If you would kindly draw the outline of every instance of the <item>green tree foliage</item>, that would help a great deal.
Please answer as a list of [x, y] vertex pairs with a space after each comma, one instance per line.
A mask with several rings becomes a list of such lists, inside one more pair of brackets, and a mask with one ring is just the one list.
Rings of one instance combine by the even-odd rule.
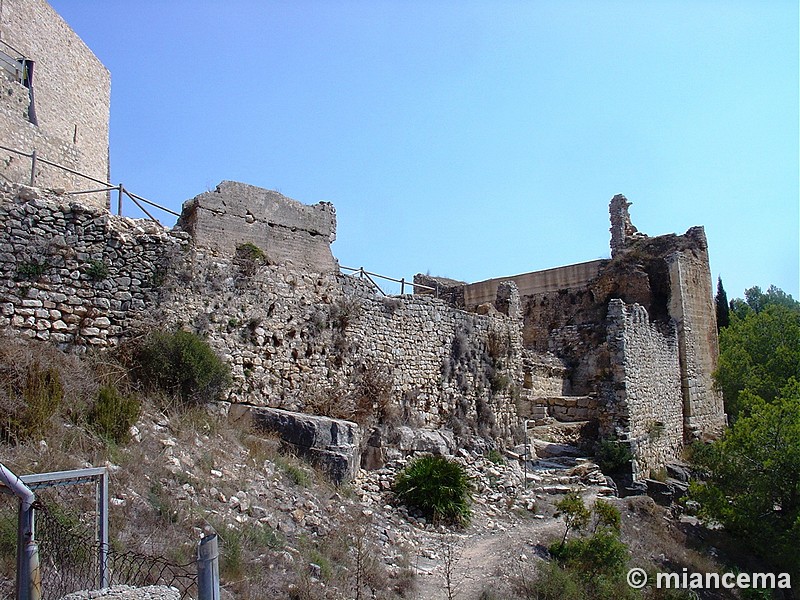
[[765, 294], [756, 286], [745, 291], [745, 300], [736, 299], [731, 302], [731, 323], [720, 333], [720, 358], [715, 380], [723, 394], [732, 425], [720, 440], [709, 445], [693, 447], [693, 460], [705, 473], [705, 480], [692, 483], [692, 495], [701, 502], [701, 513], [707, 518], [720, 523], [758, 555], [782, 568], [792, 569], [800, 577], [800, 557], [795, 548], [800, 535], [800, 303], [777, 288], [771, 286]]
[[800, 382], [793, 377], [773, 401], [768, 402], [747, 391], [742, 392], [742, 402], [748, 405], [747, 413], [742, 415], [719, 442], [694, 449], [693, 461], [706, 470], [707, 481], [692, 484], [692, 495], [700, 501], [704, 516], [720, 523], [737, 536], [755, 552], [780, 567], [792, 569], [796, 577], [800, 576], [800, 556], [797, 552], [797, 542], [800, 538]]
[[715, 297], [716, 316], [718, 331], [728, 326], [730, 322], [730, 308], [728, 303], [727, 294], [725, 291], [721, 277], [719, 277], [718, 280], [717, 291]]
[[565, 530], [560, 545], [563, 547], [570, 531], [583, 529], [588, 525], [591, 517], [591, 513], [585, 505], [581, 496], [576, 492], [572, 491], [565, 495], [556, 505], [557, 512], [563, 517], [565, 524]]
[[174, 394], [186, 403], [201, 404], [214, 400], [230, 383], [229, 368], [214, 352], [207, 342], [194, 333], [179, 330], [175, 332], [152, 332], [134, 353], [134, 361], [139, 377], [152, 387]]
[[633, 455], [628, 444], [614, 438], [605, 438], [600, 441], [597, 447], [595, 459], [603, 472], [603, 473], [612, 475], [625, 473], [630, 471]]
[[[556, 562], [540, 567], [533, 581], [524, 583], [524, 589], [520, 590], [525, 598], [538, 599], [548, 598], [597, 599], [613, 599], [636, 598], [640, 596], [638, 592], [629, 587], [625, 581], [625, 571], [629, 556], [628, 548], [620, 539], [621, 516], [618, 510], [609, 502], [598, 498], [590, 512], [578, 493], [571, 492], [555, 505], [564, 519], [566, 526], [564, 536], [561, 541], [551, 545], [550, 552]], [[589, 530], [592, 534], [566, 539], [569, 531]]]
[[396, 477], [394, 490], [398, 498], [407, 505], [416, 508], [433, 521], [463, 526], [469, 522], [471, 514], [470, 508], [472, 484], [463, 466], [456, 462], [440, 456], [426, 455], [413, 460]]
[[743, 411], [747, 411], [748, 403], [742, 401], [741, 394], [745, 391], [768, 402], [773, 401], [792, 376], [800, 380], [800, 304], [773, 286], [763, 295], [757, 287], [746, 291], [747, 301], [734, 300], [730, 326], [720, 332], [720, 353], [718, 369], [714, 375], [716, 383], [723, 393], [727, 412], [733, 420]]

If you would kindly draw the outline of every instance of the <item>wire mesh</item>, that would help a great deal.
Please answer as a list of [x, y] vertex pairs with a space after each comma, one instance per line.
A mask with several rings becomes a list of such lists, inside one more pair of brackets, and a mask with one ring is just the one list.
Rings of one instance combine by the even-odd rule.
[[[101, 543], [98, 536], [100, 515], [96, 479], [78, 479], [30, 484], [37, 497], [35, 504], [35, 539], [38, 545], [43, 600], [58, 599], [75, 591], [99, 589], [101, 585], [100, 577]], [[118, 549], [111, 546], [107, 551], [104, 558], [109, 585], [123, 584], [137, 587], [157, 584], [172, 586], [178, 589], [184, 599], [197, 593], [196, 563], [176, 564], [166, 559]], [[15, 497], [0, 493], [0, 598], [13, 598], [15, 584], [17, 523], [19, 503]]]
[[13, 598], [15, 586], [17, 532], [17, 518], [19, 507], [19, 500], [12, 495], [0, 493], [0, 598]]

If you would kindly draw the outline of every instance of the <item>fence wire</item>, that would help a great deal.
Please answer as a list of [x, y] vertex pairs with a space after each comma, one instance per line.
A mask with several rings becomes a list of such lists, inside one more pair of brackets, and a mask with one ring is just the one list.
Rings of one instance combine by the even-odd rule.
[[[44, 488], [42, 484], [30, 485], [37, 497], [35, 504], [35, 539], [38, 544], [42, 586], [42, 600], [56, 600], [75, 591], [99, 589], [101, 585], [100, 578], [98, 527], [99, 512], [96, 502], [96, 486], [94, 481], [66, 481]], [[106, 570], [109, 585], [125, 584], [137, 587], [157, 584], [172, 586], [178, 589], [184, 598], [196, 596], [197, 590], [196, 566], [194, 562], [182, 565], [171, 562], [162, 557], [155, 557], [115, 548], [113, 542], [106, 555]], [[0, 494], [0, 598], [14, 598], [18, 500], [12, 496]]]

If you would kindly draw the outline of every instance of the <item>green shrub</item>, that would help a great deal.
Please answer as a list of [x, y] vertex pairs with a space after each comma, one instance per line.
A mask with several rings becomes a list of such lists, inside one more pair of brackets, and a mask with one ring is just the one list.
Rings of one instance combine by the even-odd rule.
[[615, 532], [619, 533], [621, 529], [621, 515], [619, 510], [611, 503], [602, 499], [598, 499], [594, 502], [593, 511], [595, 519], [594, 531], [596, 532], [601, 529], [605, 528]]
[[21, 280], [36, 281], [43, 275], [47, 268], [47, 264], [34, 261], [20, 263], [17, 267], [15, 278], [17, 280]]
[[236, 247], [236, 256], [239, 258], [263, 264], [266, 262], [266, 255], [263, 250], [256, 245], [250, 242], [246, 242]]
[[628, 445], [618, 440], [611, 438], [607, 438], [600, 441], [595, 458], [603, 473], [612, 474], [622, 473], [629, 469], [633, 456]]
[[463, 526], [468, 523], [471, 515], [470, 509], [472, 485], [463, 466], [444, 457], [427, 455], [415, 459], [400, 472], [396, 479], [394, 489], [398, 498], [407, 505], [418, 509], [428, 518], [432, 519], [434, 523], [441, 522]]
[[499, 451], [495, 449], [490, 449], [486, 455], [486, 459], [495, 464], [502, 465], [507, 463], [504, 457]]
[[259, 266], [269, 264], [268, 258], [262, 249], [250, 242], [246, 242], [236, 247], [236, 253], [234, 261], [238, 266], [241, 274], [247, 277], [252, 277], [256, 272]]
[[135, 398], [121, 395], [113, 386], [102, 386], [99, 391], [94, 404], [87, 415], [87, 421], [91, 429], [100, 435], [118, 444], [128, 441], [130, 428], [137, 420], [141, 412], [141, 403]]
[[96, 281], [101, 281], [107, 278], [109, 274], [109, 268], [107, 264], [101, 260], [93, 260], [88, 263], [85, 271], [91, 280]]
[[292, 483], [301, 487], [309, 487], [311, 483], [311, 479], [307, 470], [300, 466], [294, 457], [275, 456], [273, 460], [274, 464], [285, 473]]
[[207, 342], [194, 333], [179, 330], [173, 333], [161, 332], [152, 332], [137, 350], [134, 357], [139, 377], [152, 387], [174, 394], [186, 403], [201, 404], [209, 402], [217, 398], [230, 382], [229, 368], [214, 352]]
[[530, 580], [523, 580], [517, 583], [517, 591], [522, 598], [540, 600], [584, 600], [588, 598], [582, 582], [577, 574], [562, 568], [555, 562], [545, 562], [538, 566], [535, 576]]
[[44, 368], [38, 362], [34, 362], [28, 368], [20, 390], [12, 390], [12, 396], [18, 396], [23, 402], [15, 402], [14, 406], [10, 407], [4, 419], [0, 423], [0, 437], [7, 441], [21, 442], [33, 439], [42, 439], [50, 428], [51, 419], [58, 411], [64, 397], [64, 390], [59, 372], [54, 368]]
[[552, 555], [562, 564], [590, 576], [604, 575], [609, 576], [621, 576], [629, 556], [627, 547], [619, 538], [617, 532], [605, 527], [588, 537], [570, 539], [565, 544], [554, 544], [550, 549]]

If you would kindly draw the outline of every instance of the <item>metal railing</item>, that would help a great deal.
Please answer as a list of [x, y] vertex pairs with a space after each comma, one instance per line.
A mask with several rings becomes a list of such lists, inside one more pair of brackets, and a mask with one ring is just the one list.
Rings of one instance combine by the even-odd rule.
[[30, 153], [0, 145], [0, 149], [20, 155], [31, 159], [31, 166], [29, 184], [32, 187], [36, 185], [37, 169], [40, 163], [48, 165], [102, 186], [101, 188], [66, 192], [67, 195], [75, 195], [95, 193], [104, 193], [114, 191], [118, 192], [117, 205], [117, 214], [122, 216], [123, 208], [123, 199], [126, 195], [149, 219], [162, 226], [164, 225], [146, 209], [143, 204], [156, 208], [173, 216], [180, 217], [180, 213], [153, 202], [129, 191], [121, 183], [116, 185], [95, 178], [70, 168], [40, 157], [35, 149]]
[[340, 269], [352, 272], [359, 275], [363, 279], [367, 281], [378, 291], [383, 295], [387, 295], [377, 282], [373, 278], [373, 277], [401, 284], [400, 296], [404, 294], [406, 285], [411, 286], [413, 292], [417, 288], [424, 289], [435, 292], [438, 296], [438, 289], [436, 288], [406, 280], [405, 278], [398, 279], [366, 271], [363, 267], [357, 268], [348, 267], [340, 265]]
[[[0, 463], [0, 492], [16, 496], [19, 504], [17, 514], [15, 600], [44, 600], [60, 598], [69, 592], [106, 588], [115, 584], [144, 585], [159, 583], [176, 587], [187, 598], [196, 588], [198, 600], [220, 600], [217, 534], [206, 535], [198, 544], [196, 560], [184, 565], [175, 564], [165, 559], [111, 548], [108, 539], [108, 476], [106, 468], [92, 468], [41, 474], [18, 476]], [[86, 483], [95, 485], [93, 497], [77, 491], [68, 499], [63, 498], [63, 490], [77, 490]], [[87, 520], [86, 514], [94, 514], [96, 518]], [[91, 504], [95, 510], [85, 511]], [[47, 491], [56, 492], [48, 497]]]
[[14, 80], [20, 83], [24, 83], [26, 79], [26, 56], [20, 51], [3, 40], [0, 40], [0, 69], [5, 71], [14, 78]]

